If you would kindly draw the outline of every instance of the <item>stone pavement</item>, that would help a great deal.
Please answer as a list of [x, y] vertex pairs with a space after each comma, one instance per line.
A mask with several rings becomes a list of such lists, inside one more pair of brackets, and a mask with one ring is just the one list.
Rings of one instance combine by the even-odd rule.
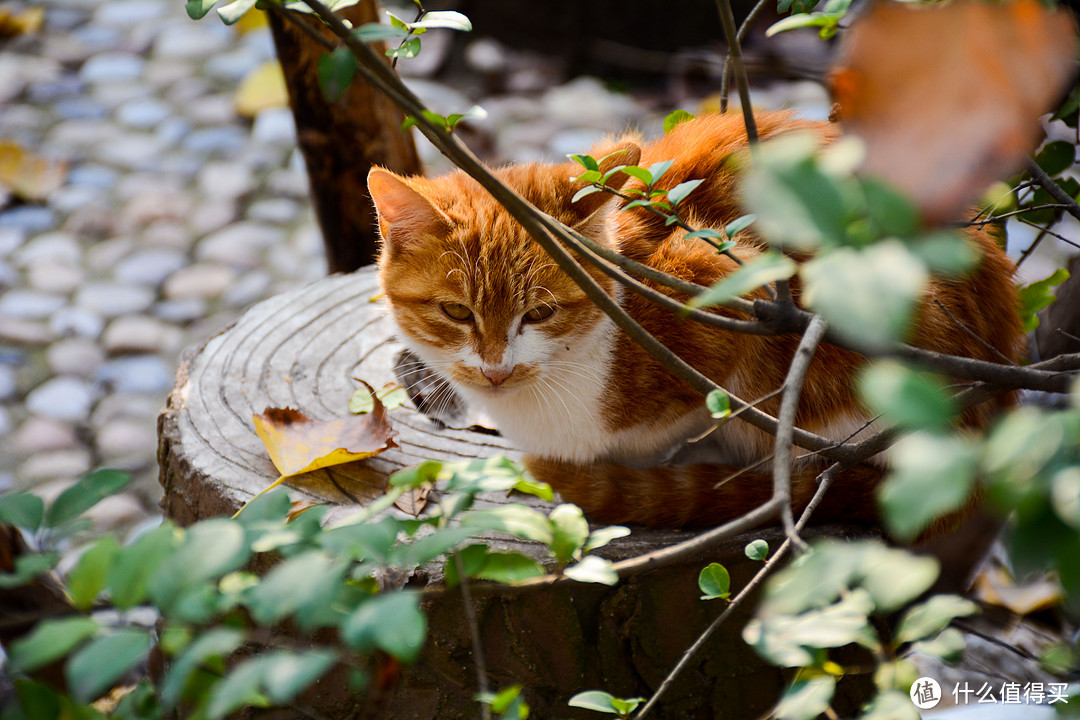
[[[187, 18], [181, 0], [46, 0], [44, 26], [35, 33], [0, 41], [0, 143], [14, 143], [66, 168], [64, 182], [41, 203], [20, 202], [0, 189], [0, 490], [33, 487], [52, 495], [91, 467], [112, 466], [133, 472], [132, 492], [109, 502], [101, 513], [104, 526], [157, 512], [156, 417], [171, 386], [181, 350], [205, 341], [254, 302], [324, 276], [325, 266], [290, 111], [277, 105], [243, 118], [236, 110], [237, 85], [275, 55], [265, 26], [242, 34], [210, 15], [198, 22]], [[556, 60], [509, 50], [488, 39], [471, 39], [464, 52], [465, 70], [459, 83], [431, 80], [449, 53], [448, 32], [426, 34], [421, 56], [398, 66], [412, 86], [437, 112], [460, 112], [479, 102], [490, 115], [462, 132], [483, 155], [494, 162], [557, 158], [586, 149], [604, 134], [634, 125], [652, 133], [678, 98], [614, 93], [592, 77], [562, 82]], [[802, 82], [793, 95], [813, 98], [822, 114], [828, 103], [819, 87]], [[446, 170], [447, 162], [425, 143], [420, 153], [433, 172]]]

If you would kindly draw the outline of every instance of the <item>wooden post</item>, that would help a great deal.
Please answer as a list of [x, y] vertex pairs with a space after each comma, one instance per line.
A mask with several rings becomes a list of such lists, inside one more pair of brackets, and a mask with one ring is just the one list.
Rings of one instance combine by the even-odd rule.
[[[284, 72], [291, 106], [296, 123], [299, 145], [306, 162], [315, 212], [323, 234], [329, 272], [347, 272], [375, 262], [378, 246], [376, 215], [366, 188], [366, 175], [374, 164], [399, 173], [420, 174], [421, 167], [411, 135], [399, 129], [405, 117], [387, 98], [357, 75], [341, 99], [334, 103], [327, 102], [319, 86], [316, 69], [319, 58], [326, 53], [324, 47], [277, 12], [268, 14], [278, 56]], [[340, 15], [355, 26], [379, 20], [375, 0], [364, 0], [342, 11]], [[293, 13], [293, 17], [327, 39], [336, 39], [311, 15]]]

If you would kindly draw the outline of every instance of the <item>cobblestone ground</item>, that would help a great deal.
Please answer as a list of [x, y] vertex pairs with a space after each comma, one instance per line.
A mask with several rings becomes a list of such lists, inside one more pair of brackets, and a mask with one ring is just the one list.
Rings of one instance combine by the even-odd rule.
[[[236, 112], [236, 88], [243, 78], [274, 56], [266, 27], [241, 34], [210, 16], [196, 23], [185, 16], [182, 0], [55, 0], [45, 3], [45, 22], [38, 32], [4, 41], [0, 58], [0, 142], [10, 142], [65, 167], [64, 183], [39, 203], [24, 203], [0, 193], [0, 489], [36, 487], [50, 496], [94, 466], [128, 469], [135, 479], [131, 492], [98, 508], [101, 527], [134, 521], [157, 510], [156, 417], [171, 386], [181, 349], [203, 342], [260, 299], [322, 277], [325, 271], [320, 238], [309, 207], [306, 176], [295, 148], [295, 131], [289, 110], [272, 106], [247, 119]], [[465, 54], [472, 78], [456, 88], [423, 78], [438, 65], [447, 43], [432, 32], [414, 65], [401, 64], [413, 87], [439, 112], [461, 111], [479, 101], [491, 114], [471, 131], [478, 149], [493, 161], [526, 160], [584, 150], [604, 133], [634, 124], [654, 132], [669, 101], [611, 93], [590, 77], [559, 84], [556, 67], [537, 58], [511, 54], [491, 41], [473, 41]], [[805, 84], [795, 93], [809, 94], [822, 114], [826, 104], [819, 88]], [[447, 166], [429, 146], [420, 152], [436, 171]], [[505, 95], [488, 95], [495, 75]]]

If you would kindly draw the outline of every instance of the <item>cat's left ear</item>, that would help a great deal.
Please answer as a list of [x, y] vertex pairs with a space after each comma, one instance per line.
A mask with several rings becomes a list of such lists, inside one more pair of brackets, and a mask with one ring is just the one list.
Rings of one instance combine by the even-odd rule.
[[405, 180], [385, 170], [375, 168], [370, 171], [368, 177], [368, 189], [378, 212], [380, 231], [386, 248], [391, 254], [402, 250], [426, 236], [437, 235], [445, 231], [448, 225], [447, 220], [425, 197], [411, 187]]
[[[574, 203], [574, 210], [582, 219], [577, 229], [585, 235], [593, 235], [588, 230], [591, 226], [602, 223], [606, 215], [606, 211], [614, 207], [618, 197], [610, 193], [601, 191], [587, 195]], [[602, 176], [617, 167], [637, 165], [641, 156], [641, 149], [632, 141], [623, 141], [603, 151], [600, 155], [599, 170]], [[616, 190], [620, 189], [631, 177], [619, 171], [606, 180], [606, 186]]]

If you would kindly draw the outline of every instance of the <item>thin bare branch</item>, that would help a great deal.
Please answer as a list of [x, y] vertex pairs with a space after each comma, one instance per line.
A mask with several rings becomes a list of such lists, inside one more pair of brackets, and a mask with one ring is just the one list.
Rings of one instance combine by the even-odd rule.
[[[740, 26], [736, 35], [736, 41], [741, 45], [751, 25], [763, 9], [772, 4], [772, 0], [759, 0], [747, 15]], [[720, 101], [720, 113], [727, 112], [730, 77], [731, 73], [731, 57], [729, 53], [725, 58], [721, 78]]]
[[[470, 633], [474, 663], [476, 668], [479, 693], [486, 694], [490, 692], [490, 686], [486, 666], [485, 656], [474, 606], [469, 587], [469, 581], [466, 574], [463, 562], [458, 552], [454, 552], [453, 557], [457, 571], [461, 590], [463, 607]], [[481, 702], [481, 720], [490, 720], [491, 715], [489, 703]]]
[[970, 337], [1001, 359], [1005, 364], [1012, 365], [1017, 365], [1013, 361], [959, 320], [953, 314], [941, 301], [935, 298], [933, 302], [943, 311], [953, 324], [963, 331]]
[[730, 0], [716, 0], [716, 4], [726, 41], [740, 99], [746, 132], [749, 143], [753, 145], [758, 142], [758, 135], [749, 95], [749, 84], [742, 56], [740, 43], [737, 38], [737, 32]]
[[1029, 159], [1028, 170], [1031, 175], [1047, 192], [1052, 198], [1063, 205], [1065, 210], [1076, 219], [1080, 221], [1080, 205], [1045, 172], [1034, 159]]
[[[662, 682], [660, 686], [635, 717], [635, 720], [645, 720], [656, 706], [675, 680], [689, 664], [712, 635], [759, 586], [784, 558], [793, 546], [791, 539], [787, 539], [730, 602], [727, 608], [718, 616], [683, 654], [679, 661]], [[796, 537], [804, 527], [830, 487], [841, 466], [836, 463], [818, 476], [818, 488], [803, 512], [794, 528]]]
[[827, 325], [819, 315], [815, 315], [808, 326], [797, 348], [786, 377], [779, 415], [779, 422], [775, 440], [773, 474], [774, 482], [773, 497], [782, 501], [781, 517], [788, 540], [801, 550], [805, 548], [805, 543], [795, 530], [791, 504], [792, 438], [799, 398], [810, 362], [827, 329]]

